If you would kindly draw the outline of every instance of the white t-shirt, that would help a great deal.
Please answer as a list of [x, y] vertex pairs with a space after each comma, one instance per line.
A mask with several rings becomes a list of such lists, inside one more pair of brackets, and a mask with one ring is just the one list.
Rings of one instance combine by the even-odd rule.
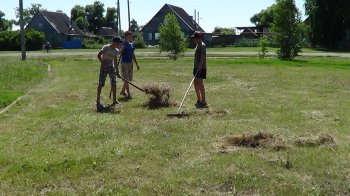
[[108, 66], [114, 66], [113, 62], [114, 58], [116, 58], [118, 55], [119, 51], [116, 47], [114, 50], [111, 46], [111, 44], [108, 44], [104, 46], [101, 50], [103, 52], [102, 57], [103, 64], [107, 65]]

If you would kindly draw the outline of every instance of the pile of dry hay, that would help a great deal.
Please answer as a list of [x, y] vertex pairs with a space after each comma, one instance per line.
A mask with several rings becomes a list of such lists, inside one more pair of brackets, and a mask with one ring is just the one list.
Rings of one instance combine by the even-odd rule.
[[317, 137], [299, 138], [295, 141], [295, 145], [301, 147], [317, 147], [327, 145], [335, 145], [336, 143], [335, 137], [329, 134], [322, 134]]
[[144, 86], [143, 88], [145, 92], [145, 93], [149, 95], [149, 101], [144, 105], [147, 106], [150, 108], [168, 107], [171, 106], [176, 105], [175, 103], [170, 100], [170, 88], [166, 86], [159, 86], [154, 84], [152, 85]]
[[228, 136], [225, 140], [224, 146], [222, 147], [234, 146], [250, 148], [272, 148], [278, 150], [285, 149], [286, 147], [284, 142], [283, 139], [277, 136], [270, 133], [260, 132], [259, 133], [253, 134], [233, 135]]

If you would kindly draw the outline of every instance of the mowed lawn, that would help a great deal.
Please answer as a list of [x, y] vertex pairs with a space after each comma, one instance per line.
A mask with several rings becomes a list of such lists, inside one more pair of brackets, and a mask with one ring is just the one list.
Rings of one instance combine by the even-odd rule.
[[[248, 58], [236, 59], [208, 59], [208, 78], [206, 82], [209, 109], [197, 110], [194, 106], [196, 99], [192, 88], [183, 109], [191, 115], [183, 119], [169, 118], [165, 114], [176, 112], [177, 107], [149, 109], [143, 105], [148, 99], [147, 95], [132, 88], [133, 99], [123, 103], [116, 113], [99, 114], [95, 112], [95, 98], [99, 64], [94, 56], [89, 59], [80, 57], [42, 59], [53, 67], [49, 76], [33, 88], [21, 101], [0, 117], [0, 193], [6, 195], [84, 195], [88, 194], [133, 195], [212, 195], [223, 194], [248, 195], [350, 195], [350, 119], [350, 59], [328, 58], [301, 58], [294, 62], [281, 62], [274, 59], [261, 60]], [[187, 58], [178, 61], [140, 59], [141, 70], [134, 73], [135, 83], [140, 85], [155, 84], [172, 87], [171, 98], [179, 104], [192, 77], [192, 59]], [[229, 151], [223, 153], [221, 147], [227, 135], [264, 132], [275, 134], [283, 139], [287, 148], [277, 151], [270, 148], [254, 148], [234, 147]], [[298, 147], [293, 143], [300, 137], [314, 137], [321, 134], [331, 134], [336, 140], [336, 145], [330, 145], [311, 147]], [[104, 104], [112, 102], [107, 98], [109, 91], [109, 84], [103, 92]], [[118, 81], [118, 91], [122, 82]], [[287, 160], [290, 165], [286, 167]]]

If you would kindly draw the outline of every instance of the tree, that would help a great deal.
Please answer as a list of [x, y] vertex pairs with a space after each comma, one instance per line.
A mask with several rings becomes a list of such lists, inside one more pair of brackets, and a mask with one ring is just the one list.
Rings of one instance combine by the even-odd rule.
[[226, 35], [235, 35], [236, 33], [234, 28], [229, 28], [219, 27], [215, 27], [213, 33], [213, 34]]
[[134, 19], [133, 18], [130, 22], [130, 30], [133, 32], [140, 32], [140, 28], [136, 20]]
[[275, 41], [279, 44], [280, 48], [277, 52], [278, 59], [283, 60], [293, 60], [298, 54], [301, 50], [301, 41], [300, 37], [301, 33], [300, 28], [301, 21], [300, 14], [295, 4], [294, 0], [276, 0], [276, 5], [274, 15], [274, 19], [272, 31], [273, 31]]
[[116, 8], [112, 8], [108, 7], [107, 10], [105, 20], [105, 25], [106, 27], [110, 27], [114, 29], [115, 30], [117, 30], [117, 10]]
[[346, 0], [334, 0], [330, 1], [326, 0], [306, 0], [305, 6], [306, 14], [309, 16], [307, 21], [310, 26], [310, 38], [312, 46], [320, 46], [325, 47], [331, 49], [349, 49], [350, 47], [350, 1]]
[[82, 16], [80, 17], [79, 17], [73, 22], [80, 28], [78, 29], [82, 29], [83, 30], [88, 28], [89, 26], [89, 24], [86, 18]]
[[12, 21], [7, 20], [4, 18], [5, 14], [1, 11], [0, 12], [0, 31], [4, 31], [11, 30], [12, 28]]
[[[25, 26], [30, 22], [35, 14], [41, 11], [43, 11], [46, 9], [43, 9], [41, 4], [31, 4], [31, 7], [24, 9], [23, 10], [23, 18]], [[16, 25], [19, 25], [19, 18], [20, 16], [19, 9], [17, 6], [16, 11], [16, 18], [18, 18], [18, 21], [16, 21]]]
[[75, 5], [71, 10], [71, 18], [74, 22], [75, 21], [80, 17], [85, 17], [85, 11], [84, 7], [83, 7], [79, 5]]
[[95, 33], [103, 26], [104, 22], [104, 14], [105, 10], [104, 8], [104, 4], [99, 1], [95, 1], [94, 4], [88, 5], [85, 6], [85, 10], [88, 22], [89, 22], [89, 28], [88, 26], [89, 31]]
[[256, 14], [252, 17], [251, 17], [250, 21], [254, 24], [259, 27], [271, 27], [273, 23], [274, 19], [275, 5], [274, 3], [273, 5], [267, 8], [268, 9], [263, 9], [263, 10]]
[[168, 56], [174, 60], [176, 60], [180, 55], [184, 55], [185, 52], [187, 48], [187, 40], [182, 34], [179, 23], [178, 22], [175, 15], [171, 13], [170, 13], [165, 16], [165, 18], [164, 23], [160, 25], [160, 52], [168, 52]]

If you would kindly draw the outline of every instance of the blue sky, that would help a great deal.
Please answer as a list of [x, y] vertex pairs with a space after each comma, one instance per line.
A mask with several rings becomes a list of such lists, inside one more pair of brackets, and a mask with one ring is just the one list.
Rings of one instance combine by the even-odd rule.
[[[130, 0], [131, 18], [135, 19], [139, 25], [143, 25], [147, 23], [165, 3], [167, 3], [181, 7], [191, 15], [193, 15], [195, 8], [200, 14], [200, 26], [207, 32], [212, 32], [216, 26], [225, 27], [250, 26], [250, 17], [262, 10], [273, 4], [276, 0], [215, 0], [217, 1], [209, 0]], [[25, 8], [29, 7], [31, 3], [37, 3], [42, 4], [42, 7], [50, 11], [63, 10], [68, 16], [72, 7], [77, 4], [82, 5], [92, 4], [95, 0], [23, 0]], [[18, 0], [0, 0], [0, 10], [4, 12], [6, 19], [15, 19], [15, 8], [18, 7]], [[127, 0], [120, 0], [121, 4], [122, 29], [127, 29]], [[116, 6], [116, 0], [99, 0], [105, 4], [105, 8]], [[304, 8], [303, 6], [304, 0], [295, 0], [299, 9], [304, 13]]]

